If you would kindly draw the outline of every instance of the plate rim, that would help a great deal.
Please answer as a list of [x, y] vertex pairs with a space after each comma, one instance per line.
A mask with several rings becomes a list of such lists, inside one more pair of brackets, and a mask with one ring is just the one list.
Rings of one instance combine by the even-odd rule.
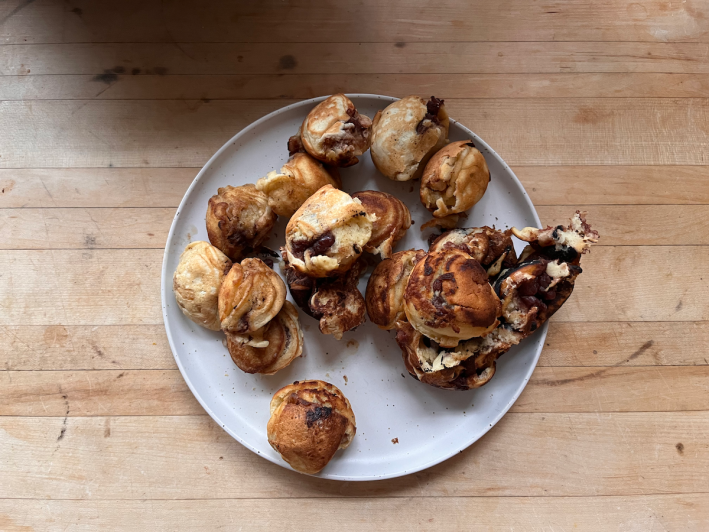
[[[490, 421], [480, 434], [462, 442], [458, 449], [441, 455], [430, 461], [418, 465], [411, 469], [377, 476], [373, 475], [359, 476], [338, 475], [323, 473], [309, 475], [293, 470], [284, 460], [278, 460], [263, 454], [228, 427], [197, 392], [177, 353], [177, 349], [172, 336], [167, 311], [167, 296], [173, 290], [166, 290], [166, 280], [173, 277], [167, 271], [168, 254], [175, 234], [175, 229], [179, 215], [186, 203], [188, 197], [203, 176], [228, 148], [259, 125], [280, 114], [295, 108], [316, 104], [326, 99], [329, 95], [298, 101], [279, 108], [257, 119], [239, 131], [222, 145], [209, 159], [199, 171], [184, 194], [173, 217], [165, 245], [161, 270], [161, 300], [163, 323], [173, 357], [183, 378], [191, 392], [208, 415], [228, 434], [243, 446], [258, 456], [291, 471], [315, 478], [320, 478], [329, 480], [362, 482], [391, 479], [409, 475], [427, 469], [445, 461], [468, 448], [488, 433], [509, 410], [525, 389], [537, 365], [546, 339], [548, 328], [548, 321], [534, 334], [539, 341], [533, 357], [518, 389], [503, 408]], [[489, 154], [496, 158], [509, 173], [531, 211], [536, 225], [541, 228], [541, 223], [535, 207], [520, 180], [501, 156], [480, 137], [469, 128], [453, 118], [449, 118], [450, 122], [461, 127], [468, 133], [484, 143]], [[392, 96], [364, 93], [344, 93], [349, 99], [370, 98], [385, 101], [388, 105], [400, 99]]]

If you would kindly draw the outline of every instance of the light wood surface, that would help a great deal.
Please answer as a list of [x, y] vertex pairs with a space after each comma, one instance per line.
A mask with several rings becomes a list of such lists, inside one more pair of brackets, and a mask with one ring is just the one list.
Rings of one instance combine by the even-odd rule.
[[[0, 4], [0, 530], [357, 530], [709, 531], [709, 75], [709, 4], [703, 0], [638, 2], [634, 0], [462, 1], [363, 0], [358, 2], [177, 0], [161, 1], [8, 0]], [[440, 465], [406, 477], [379, 482], [339, 483], [304, 477], [267, 462], [238, 444], [204, 413], [177, 370], [162, 326], [159, 287], [162, 251], [176, 206], [200, 167], [234, 133], [259, 117], [292, 101], [339, 91], [443, 96], [452, 115], [480, 134], [512, 165], [546, 224], [564, 221], [575, 209], [584, 209], [603, 237], [588, 257], [574, 295], [553, 319], [537, 370], [512, 410], [480, 442]]]

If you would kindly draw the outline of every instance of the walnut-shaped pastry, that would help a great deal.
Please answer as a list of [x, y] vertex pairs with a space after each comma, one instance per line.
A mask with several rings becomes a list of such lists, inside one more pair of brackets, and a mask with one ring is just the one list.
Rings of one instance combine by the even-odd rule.
[[269, 443], [293, 469], [306, 474], [315, 474], [321, 471], [330, 461], [338, 449], [344, 449], [349, 446], [356, 433], [356, 420], [349, 402], [338, 388], [324, 381], [312, 380], [296, 382], [281, 389], [274, 394], [270, 406], [270, 417], [267, 427], [267, 434]]
[[409, 210], [404, 203], [390, 194], [377, 191], [368, 190], [352, 194], [352, 198], [359, 199], [367, 212], [375, 216], [372, 226], [372, 235], [363, 249], [369, 253], [378, 254], [383, 258], [390, 257], [397, 242], [403, 238], [406, 232], [411, 225], [411, 218]]
[[297, 134], [289, 140], [288, 147], [291, 154], [302, 148], [313, 157], [330, 165], [344, 167], [355, 165], [358, 161], [357, 156], [362, 155], [369, 147], [372, 122], [370, 118], [359, 113], [352, 102], [343, 94], [335, 94], [321, 102], [312, 109], [303, 122]]
[[264, 330], [256, 332], [256, 337], [246, 334], [232, 333], [226, 330], [227, 347], [234, 363], [243, 371], [247, 373], [258, 373], [271, 375], [289, 365], [296, 357], [301, 356], [304, 342], [296, 308], [290, 302], [285, 301], [283, 306], [276, 316], [264, 326]]
[[504, 268], [511, 267], [517, 263], [517, 257], [511, 237], [511, 230], [503, 231], [484, 226], [477, 228], [461, 228], [448, 231], [437, 237], [430, 245], [429, 252], [441, 251], [445, 249], [457, 248], [467, 252], [486, 269], [489, 277], [495, 276]]
[[372, 127], [371, 152], [372, 160], [379, 171], [390, 179], [398, 181], [408, 181], [420, 177], [430, 157], [448, 143], [449, 118], [442, 100], [432, 96], [429, 100], [416, 96], [408, 96], [393, 103], [375, 115]]
[[502, 326], [498, 327], [484, 337], [480, 337], [460, 342], [454, 349], [443, 348], [417, 331], [407, 322], [398, 322], [396, 340], [402, 350], [402, 354], [406, 368], [413, 377], [424, 383], [444, 389], [465, 390], [483, 386], [494, 376], [497, 358], [506, 352], [524, 338], [523, 334], [511, 330]]
[[426, 165], [421, 178], [420, 193], [421, 202], [435, 217], [440, 218], [463, 212], [475, 205], [483, 196], [490, 180], [490, 173], [483, 155], [475, 146], [472, 140], [451, 143], [439, 150], [429, 161]]
[[179, 263], [173, 277], [173, 289], [178, 306], [186, 317], [205, 328], [216, 331], [220, 329], [220, 322], [218, 312], [218, 293], [222, 282], [232, 265], [228, 257], [215, 247], [206, 242], [198, 241], [189, 244], [182, 253]]
[[426, 256], [426, 251], [414, 249], [394, 253], [391, 257], [380, 262], [373, 271], [368, 281], [365, 297], [368, 315], [371, 321], [382, 329], [387, 330], [393, 329], [397, 321], [406, 319], [403, 307], [404, 293], [411, 272], [416, 264]]
[[206, 216], [206, 223], [208, 235], [210, 242], [228, 256], [232, 261], [237, 262], [264, 242], [267, 238], [276, 221], [277, 217], [268, 204], [268, 198], [253, 185], [249, 184], [237, 187], [227, 186], [218, 189], [218, 194], [210, 198]]
[[482, 266], [465, 252], [457, 249], [447, 249], [440, 252], [430, 253], [415, 266], [409, 278], [404, 295], [404, 309], [408, 320], [415, 329], [444, 347], [454, 347], [462, 340], [485, 335], [497, 326], [501, 310], [500, 301], [488, 281], [488, 277]]
[[251, 258], [243, 260], [241, 264], [235, 263], [221, 285], [218, 302], [219, 314], [222, 330], [238, 334], [257, 336], [259, 331], [278, 314], [284, 304], [286, 293], [286, 288], [281, 278], [260, 259]]
[[281, 167], [280, 171], [272, 171], [256, 182], [256, 189], [267, 195], [269, 205], [277, 216], [291, 217], [302, 204], [313, 194], [322, 187], [329, 184], [336, 188], [341, 188], [341, 182], [338, 170], [334, 167], [327, 167], [306, 153], [296, 153]]
[[290, 265], [302, 273], [312, 277], [322, 277], [333, 276], [347, 271], [360, 255], [371, 236], [374, 217], [365, 210], [360, 201], [327, 184], [314, 194], [294, 213], [286, 228], [286, 257]]

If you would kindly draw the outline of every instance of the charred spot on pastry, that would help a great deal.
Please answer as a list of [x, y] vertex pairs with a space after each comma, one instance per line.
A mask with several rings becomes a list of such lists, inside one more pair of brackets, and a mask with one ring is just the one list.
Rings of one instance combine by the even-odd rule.
[[306, 412], [306, 423], [309, 429], [310, 428], [321, 419], [326, 419], [330, 417], [332, 413], [332, 408], [328, 407], [320, 406], [315, 406]]
[[468, 147], [476, 148], [476, 147], [473, 141], [468, 141], [470, 142], [465, 143], [465, 146], [470, 146]]

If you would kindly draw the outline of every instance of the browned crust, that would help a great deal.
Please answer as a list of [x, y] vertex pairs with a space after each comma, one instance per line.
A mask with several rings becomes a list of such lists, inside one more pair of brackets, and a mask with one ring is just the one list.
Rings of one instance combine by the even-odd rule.
[[483, 266], [487, 268], [497, 261], [504, 254], [501, 266], [507, 268], [516, 264], [517, 258], [510, 230], [502, 231], [492, 227], [484, 226], [477, 228], [465, 228], [455, 229], [446, 232], [437, 237], [431, 244], [429, 248], [430, 252], [440, 251], [446, 249], [459, 249], [469, 254]]
[[390, 194], [383, 192], [369, 190], [353, 193], [351, 197], [359, 199], [367, 212], [376, 216], [375, 220], [372, 224], [372, 236], [363, 249], [370, 253], [378, 253], [384, 258], [391, 256], [393, 249], [397, 242], [403, 238], [406, 232], [411, 225], [411, 218], [409, 210], [403, 202]]

